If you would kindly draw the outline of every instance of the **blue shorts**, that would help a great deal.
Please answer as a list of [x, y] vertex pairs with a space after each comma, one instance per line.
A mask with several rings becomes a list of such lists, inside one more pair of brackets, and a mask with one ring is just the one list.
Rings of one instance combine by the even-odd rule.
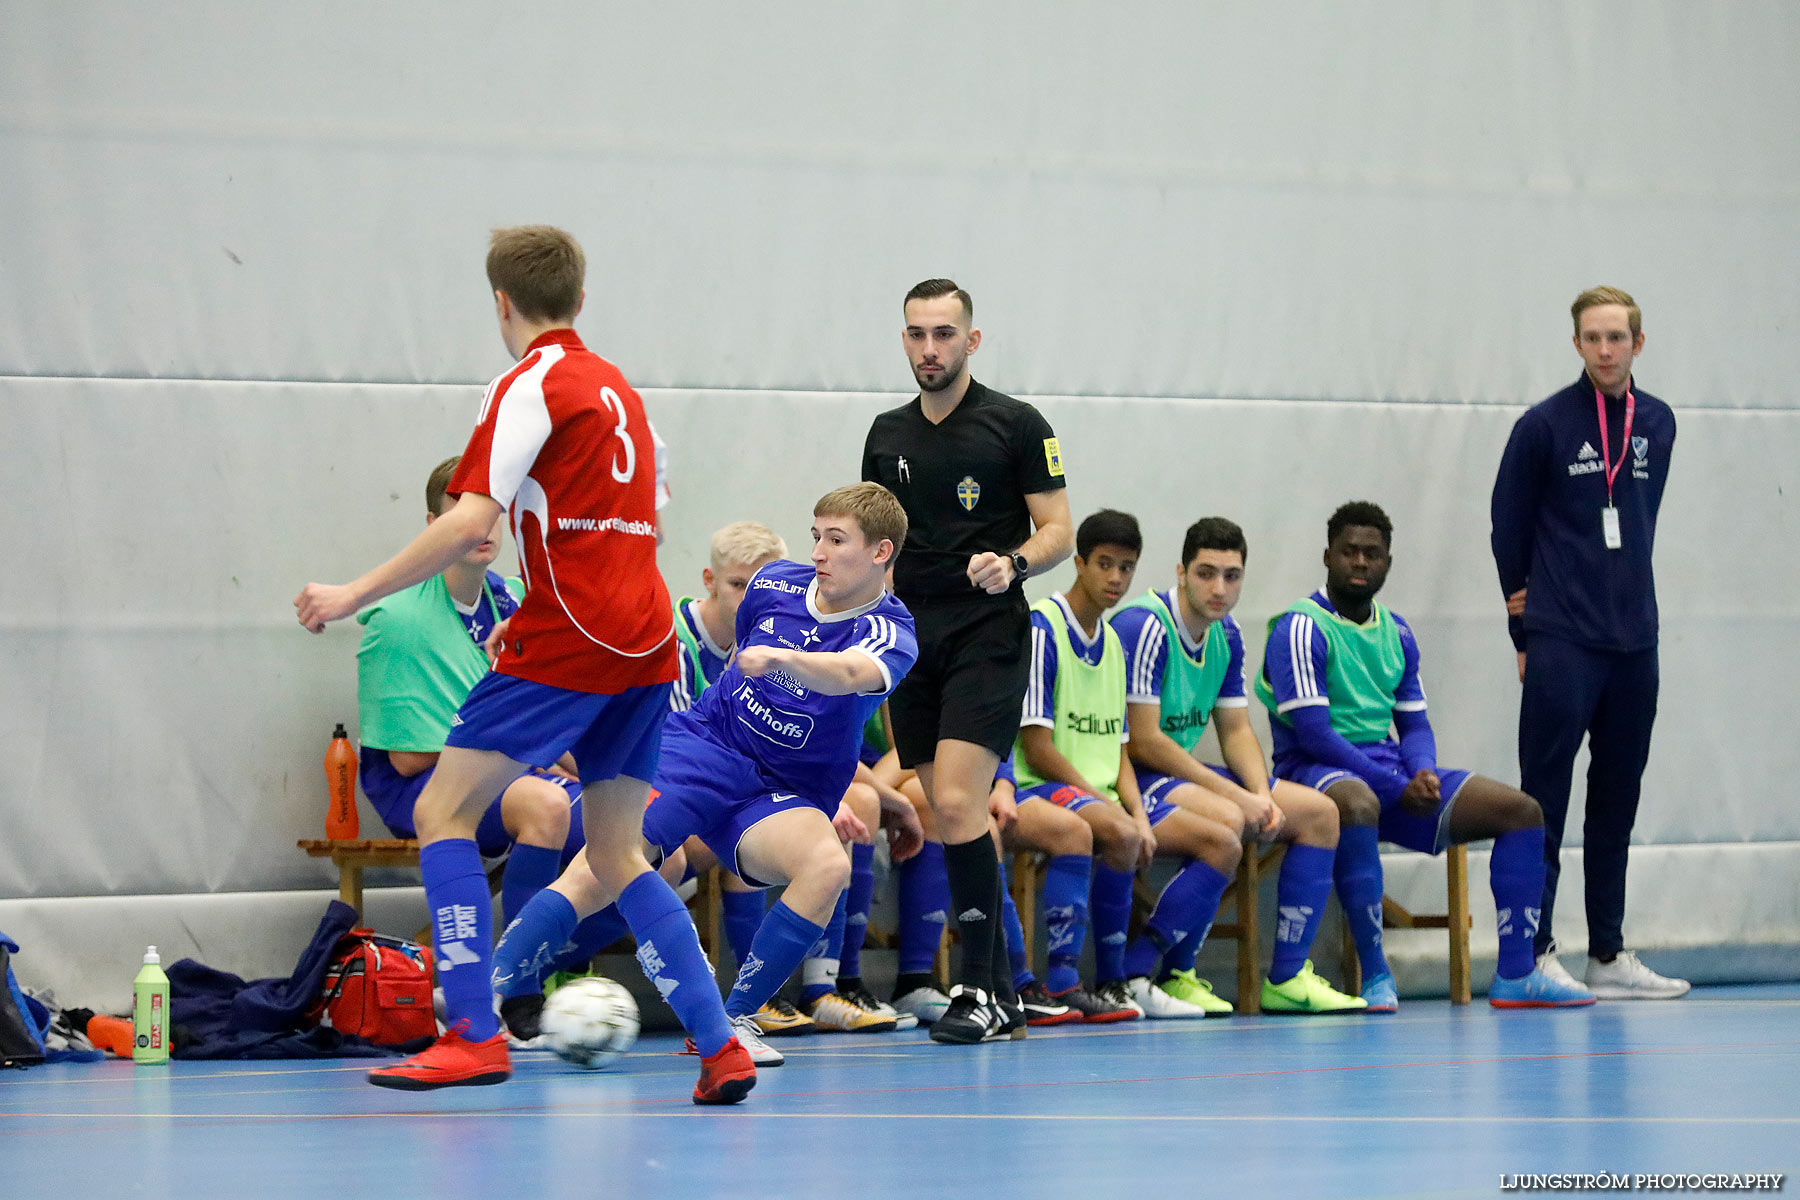
[[[1463, 769], [1440, 768], [1436, 769], [1440, 779], [1440, 801], [1434, 812], [1421, 815], [1407, 811], [1395, 800], [1383, 802], [1378, 827], [1380, 840], [1429, 854], [1439, 854], [1450, 845], [1449, 836], [1450, 815], [1457, 796], [1474, 773]], [[1356, 773], [1344, 768], [1319, 764], [1298, 756], [1288, 755], [1277, 760], [1275, 766], [1277, 777], [1322, 791], [1343, 780], [1362, 778]], [[1386, 741], [1356, 747], [1377, 764], [1409, 775], [1400, 758], [1397, 743]]]
[[662, 725], [670, 710], [670, 683], [634, 688], [612, 696], [567, 690], [490, 671], [475, 685], [454, 718], [446, 746], [500, 752], [517, 761], [545, 768], [571, 752], [584, 786], [623, 775], [649, 782], [656, 768]]
[[[1158, 802], [1168, 803], [1166, 798], [1173, 790], [1183, 784], [1193, 782], [1182, 778], [1139, 769], [1136, 774], [1139, 789], [1147, 808], [1153, 796]], [[1215, 764], [1205, 764], [1208, 768], [1242, 787], [1242, 779], [1227, 767]], [[1275, 777], [1271, 776], [1268, 781], [1272, 788], [1275, 781]]]
[[[1085, 792], [1069, 784], [1047, 782], [1016, 790], [1015, 799], [1017, 803], [1035, 800], [1048, 802], [1076, 813], [1092, 804], [1110, 803], [1102, 798]], [[1153, 829], [1175, 811], [1176, 807], [1160, 797], [1153, 797], [1146, 793], [1141, 797], [1146, 817]]]
[[[417, 837], [413, 814], [416, 801], [435, 769], [429, 769], [412, 776], [404, 776], [394, 769], [387, 751], [363, 746], [360, 760], [359, 779], [363, 790], [377, 814], [395, 837], [410, 839]], [[483, 857], [495, 858], [506, 852], [513, 840], [506, 833], [502, 819], [501, 796], [497, 795], [486, 809], [478, 826], [475, 841]], [[564, 864], [584, 842], [581, 832], [580, 785], [561, 776], [551, 775], [533, 768], [523, 774], [536, 774], [561, 787], [568, 797], [571, 809], [571, 832], [564, 851]]]
[[752, 827], [776, 813], [799, 807], [817, 808], [830, 820], [836, 809], [777, 786], [745, 755], [707, 739], [697, 731], [698, 723], [682, 713], [670, 726], [653, 782], [653, 797], [644, 815], [643, 829], [646, 840], [666, 856], [691, 837], [699, 837], [721, 862], [754, 888], [774, 886], [745, 872], [739, 858], [739, 844]]

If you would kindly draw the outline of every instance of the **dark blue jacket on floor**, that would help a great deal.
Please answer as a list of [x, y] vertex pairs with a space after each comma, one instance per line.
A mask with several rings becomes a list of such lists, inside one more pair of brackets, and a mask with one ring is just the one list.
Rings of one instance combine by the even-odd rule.
[[404, 1047], [384, 1047], [323, 1027], [306, 1028], [305, 1011], [319, 994], [337, 941], [358, 923], [354, 908], [333, 900], [291, 976], [250, 982], [190, 959], [181, 959], [168, 968], [173, 1052], [176, 1058], [213, 1059], [257, 1059], [382, 1056], [422, 1049], [429, 1039]]
[[1528, 587], [1525, 614], [1508, 622], [1515, 647], [1524, 650], [1526, 633], [1543, 633], [1598, 650], [1630, 652], [1657, 646], [1658, 617], [1652, 570], [1654, 532], [1676, 435], [1676, 420], [1667, 403], [1634, 386], [1635, 410], [1629, 445], [1623, 446], [1624, 398], [1606, 400], [1608, 448], [1613, 463], [1625, 457], [1612, 485], [1612, 498], [1619, 511], [1622, 545], [1616, 551], [1605, 548], [1602, 521], [1608, 495], [1594, 385], [1585, 373], [1573, 384], [1527, 410], [1516, 422], [1500, 464], [1491, 500], [1491, 544], [1504, 596]]

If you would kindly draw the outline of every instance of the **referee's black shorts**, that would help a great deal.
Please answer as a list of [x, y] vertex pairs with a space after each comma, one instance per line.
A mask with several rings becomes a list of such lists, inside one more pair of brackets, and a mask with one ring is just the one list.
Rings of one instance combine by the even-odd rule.
[[900, 765], [908, 770], [934, 760], [937, 742], [950, 738], [984, 746], [1004, 759], [1010, 752], [1018, 734], [1029, 670], [1030, 611], [1022, 595], [1015, 591], [1002, 598], [983, 597], [911, 604], [919, 650], [917, 661], [890, 698], [890, 711]]

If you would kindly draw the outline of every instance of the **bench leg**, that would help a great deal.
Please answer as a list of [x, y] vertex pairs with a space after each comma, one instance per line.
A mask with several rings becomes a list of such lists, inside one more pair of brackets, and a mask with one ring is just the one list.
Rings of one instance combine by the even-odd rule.
[[1471, 999], [1471, 985], [1469, 956], [1470, 924], [1466, 846], [1456, 845], [1449, 848], [1446, 857], [1448, 903], [1450, 996], [1453, 1004], [1468, 1005]]
[[1260, 888], [1260, 847], [1253, 843], [1244, 849], [1237, 878], [1232, 885], [1239, 935], [1237, 939], [1237, 989], [1236, 1010], [1238, 1014], [1253, 1015], [1260, 1013], [1260, 989], [1257, 968], [1260, 946], [1259, 900]]
[[363, 909], [363, 867], [359, 864], [341, 864], [339, 869], [340, 877], [339, 899], [355, 909], [360, 920]]

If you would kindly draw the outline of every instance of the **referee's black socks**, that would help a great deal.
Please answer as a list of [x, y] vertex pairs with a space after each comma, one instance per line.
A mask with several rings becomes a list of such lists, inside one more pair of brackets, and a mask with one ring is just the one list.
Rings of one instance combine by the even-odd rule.
[[962, 950], [959, 983], [992, 992], [994, 986], [993, 965], [996, 941], [1000, 934], [999, 869], [992, 841], [985, 831], [973, 840], [958, 844], [944, 843], [945, 859], [952, 901], [959, 929]]
[[[1017, 995], [1013, 985], [1013, 978], [1006, 927], [1003, 921], [995, 925], [993, 935], [993, 950], [990, 960], [993, 993], [1001, 1000], [1011, 1004], [1017, 1004]], [[997, 870], [994, 912], [1001, 915], [1004, 911], [1006, 881], [1004, 874]]]

